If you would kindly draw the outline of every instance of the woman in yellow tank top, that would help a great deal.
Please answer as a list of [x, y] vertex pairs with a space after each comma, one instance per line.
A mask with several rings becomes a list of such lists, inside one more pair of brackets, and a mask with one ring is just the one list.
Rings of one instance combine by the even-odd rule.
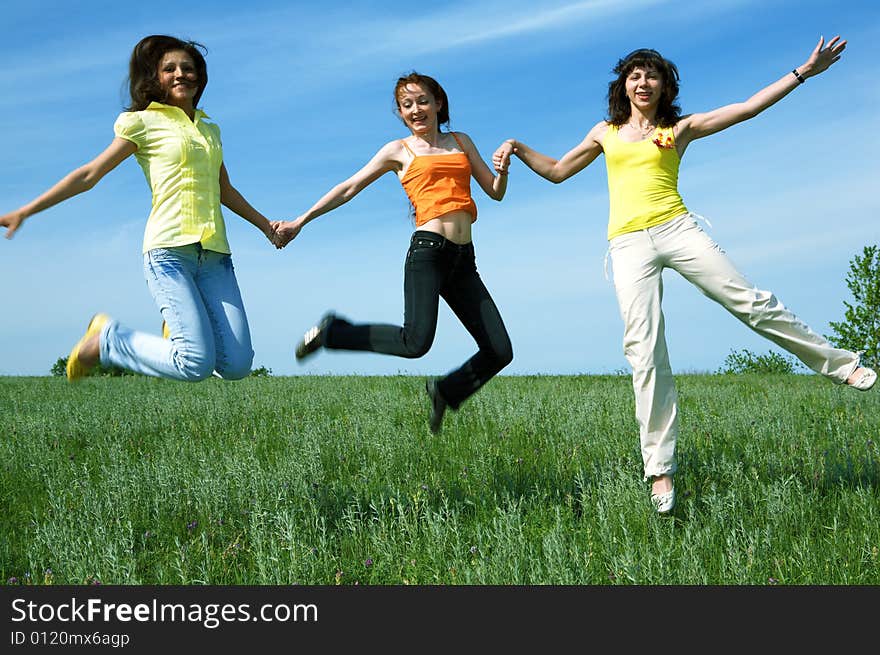
[[276, 224], [276, 236], [284, 245], [297, 236], [304, 225], [347, 202], [386, 172], [395, 172], [414, 207], [416, 231], [412, 235], [404, 266], [404, 325], [354, 324], [329, 312], [308, 331], [296, 347], [296, 359], [301, 362], [321, 348], [375, 352], [413, 359], [426, 355], [433, 342], [437, 323], [439, 298], [443, 298], [476, 341], [479, 351], [460, 367], [441, 378], [426, 380], [426, 389], [431, 405], [429, 425], [432, 432], [439, 432], [446, 407], [456, 409], [512, 360], [512, 347], [500, 313], [477, 272], [471, 230], [478, 213], [470, 192], [471, 176], [491, 199], [500, 201], [506, 193], [507, 178], [505, 167], [493, 174], [466, 133], [440, 132], [440, 126], [449, 123], [448, 99], [442, 87], [430, 76], [413, 73], [398, 79], [393, 93], [399, 116], [411, 133], [405, 138], [385, 144], [361, 170], [326, 193], [308, 211], [292, 221]]
[[821, 38], [806, 62], [746, 100], [706, 112], [681, 116], [677, 103], [679, 74], [675, 66], [652, 49], [639, 49], [620, 59], [613, 72], [618, 76], [609, 86], [609, 119], [598, 122], [580, 143], [557, 161], [512, 138], [504, 142], [492, 157], [497, 168], [506, 170], [513, 153], [541, 177], [558, 183], [580, 172], [604, 152], [607, 166], [610, 205], [608, 231], [609, 249], [613, 264], [615, 288], [624, 324], [624, 351], [632, 370], [645, 480], [652, 480], [651, 498], [659, 514], [670, 513], [676, 504], [673, 476], [676, 471], [675, 448], [678, 429], [677, 398], [664, 335], [661, 274], [665, 267], [674, 269], [752, 329], [792, 353], [813, 370], [833, 380], [864, 391], [872, 387], [877, 377], [874, 370], [860, 366], [858, 353], [834, 348], [786, 309], [772, 293], [757, 288], [737, 271], [720, 247], [697, 225], [694, 214], [689, 213], [678, 192], [678, 165], [689, 143], [756, 116], [810, 78], [823, 72], [839, 59], [847, 43], [835, 37], [826, 44]]

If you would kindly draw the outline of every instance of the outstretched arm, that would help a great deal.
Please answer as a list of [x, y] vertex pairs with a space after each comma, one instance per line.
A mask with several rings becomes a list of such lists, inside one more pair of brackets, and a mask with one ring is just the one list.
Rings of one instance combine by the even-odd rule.
[[276, 246], [283, 247], [298, 235], [302, 228], [308, 223], [318, 217], [335, 209], [349, 201], [370, 184], [387, 172], [399, 169], [400, 165], [400, 147], [399, 142], [390, 142], [381, 148], [367, 164], [351, 177], [335, 186], [323, 196], [307, 211], [292, 221], [281, 222], [275, 223], [276, 235]]
[[138, 149], [134, 143], [116, 136], [111, 143], [103, 152], [90, 162], [72, 171], [49, 189], [31, 202], [16, 210], [0, 217], [0, 227], [7, 227], [6, 238], [11, 239], [26, 218], [31, 216], [92, 188], [109, 172]]
[[507, 183], [507, 168], [494, 174], [482, 158], [477, 148], [468, 135], [460, 132], [458, 134], [461, 139], [470, 163], [473, 177], [488, 196], [494, 200], [501, 201], [506, 193]]
[[819, 41], [805, 63], [799, 66], [772, 84], [759, 91], [744, 102], [727, 105], [709, 112], [693, 114], [682, 118], [677, 125], [676, 142], [680, 151], [691, 141], [720, 131], [738, 123], [754, 117], [783, 98], [808, 78], [818, 75], [826, 70], [839, 59], [846, 46], [846, 40], [841, 41], [839, 36], [835, 36], [825, 47], [824, 37], [820, 37]]
[[241, 194], [231, 183], [225, 163], [221, 163], [219, 180], [221, 199], [222, 204], [258, 228], [269, 240], [274, 242], [274, 227], [267, 218], [251, 206]]
[[602, 151], [601, 140], [608, 126], [603, 120], [592, 128], [583, 141], [557, 160], [536, 151], [523, 143], [513, 139], [508, 139], [497, 149], [493, 156], [493, 161], [496, 171], [506, 171], [509, 164], [510, 155], [515, 155], [537, 174], [553, 183], [560, 183], [584, 169], [597, 158]]

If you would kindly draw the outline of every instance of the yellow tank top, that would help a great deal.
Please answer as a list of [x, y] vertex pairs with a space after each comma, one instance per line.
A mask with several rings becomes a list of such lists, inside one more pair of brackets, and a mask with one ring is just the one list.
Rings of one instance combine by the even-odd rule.
[[610, 202], [609, 211], [608, 239], [627, 233], [656, 226], [688, 212], [679, 194], [677, 187], [680, 159], [675, 147], [672, 128], [657, 128], [650, 137], [638, 142], [627, 142], [620, 139], [617, 126], [609, 125], [602, 145], [606, 162]]

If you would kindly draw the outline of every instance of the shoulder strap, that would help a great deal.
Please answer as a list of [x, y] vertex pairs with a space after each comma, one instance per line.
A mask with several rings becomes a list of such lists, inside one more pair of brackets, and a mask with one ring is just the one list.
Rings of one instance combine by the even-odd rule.
[[415, 154], [406, 142], [404, 138], [400, 140], [401, 143], [408, 152], [414, 157], [416, 156]]
[[466, 151], [459, 138], [455, 132], [450, 132], [461, 150], [466, 153]]

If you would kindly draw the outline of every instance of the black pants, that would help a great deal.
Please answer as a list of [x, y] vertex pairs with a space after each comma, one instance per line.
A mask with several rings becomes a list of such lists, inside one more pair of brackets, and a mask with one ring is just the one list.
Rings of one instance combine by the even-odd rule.
[[439, 381], [439, 391], [448, 405], [455, 409], [509, 363], [513, 357], [511, 342], [499, 312], [476, 269], [473, 243], [458, 245], [433, 232], [418, 230], [413, 235], [406, 259], [404, 286], [405, 309], [403, 326], [379, 324], [353, 324], [337, 317], [326, 330], [324, 345], [330, 349], [367, 351], [417, 359], [426, 354], [432, 345], [437, 325], [439, 297], [443, 298], [475, 340], [479, 348], [478, 352], [459, 368], [451, 372]]

